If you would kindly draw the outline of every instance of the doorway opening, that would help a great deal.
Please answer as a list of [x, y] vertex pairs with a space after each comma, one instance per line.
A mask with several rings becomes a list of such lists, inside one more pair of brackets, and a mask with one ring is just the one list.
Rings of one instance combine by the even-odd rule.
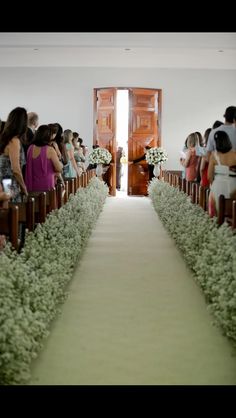
[[[103, 179], [108, 186], [110, 195], [115, 197], [119, 184], [117, 188], [117, 162], [121, 161], [116, 150], [120, 145], [124, 150], [125, 156], [123, 162], [124, 165], [120, 167], [124, 174], [121, 178], [122, 184], [121, 186], [129, 196], [147, 195], [147, 190], [149, 179], [149, 172], [145, 158], [143, 158], [145, 148], [147, 145], [151, 147], [161, 146], [161, 113], [162, 93], [162, 89], [131, 87], [102, 87], [94, 89], [94, 103], [93, 144], [98, 144], [100, 147], [108, 149], [112, 155], [112, 159]], [[128, 161], [135, 162], [128, 165]]]
[[116, 143], [117, 147], [116, 160], [116, 189], [126, 194], [128, 189], [128, 132], [129, 100], [129, 93], [128, 89], [124, 89], [120, 90], [118, 88], [117, 92], [116, 105]]

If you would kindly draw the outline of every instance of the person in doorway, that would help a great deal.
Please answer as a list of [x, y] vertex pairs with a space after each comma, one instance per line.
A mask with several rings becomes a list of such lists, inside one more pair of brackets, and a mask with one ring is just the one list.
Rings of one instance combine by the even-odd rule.
[[123, 154], [123, 147], [121, 147], [119, 146], [116, 152], [116, 189], [119, 190], [120, 190], [121, 186], [121, 168], [122, 170], [121, 158]]
[[[131, 162], [134, 163], [134, 164], [139, 162], [142, 161], [146, 160], [146, 154], [149, 149], [151, 149], [151, 147], [147, 145], [148, 146], [145, 146], [144, 150], [145, 150], [144, 154], [140, 157], [136, 159], [135, 159]], [[153, 165], [149, 164], [148, 165], [148, 181], [151, 181], [154, 176], [153, 171]]]

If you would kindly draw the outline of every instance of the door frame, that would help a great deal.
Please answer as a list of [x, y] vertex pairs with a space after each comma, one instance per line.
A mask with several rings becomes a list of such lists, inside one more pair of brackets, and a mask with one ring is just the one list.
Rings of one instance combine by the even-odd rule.
[[[157, 104], [158, 108], [157, 115], [158, 115], [157, 119], [159, 136], [158, 137], [158, 146], [161, 147], [162, 143], [162, 89], [158, 88], [142, 87], [134, 87], [128, 86], [130, 87], [105, 86], [107, 87], [99, 87], [93, 88], [93, 145], [97, 145], [97, 125], [98, 121], [97, 116], [97, 92], [100, 90], [113, 89], [117, 91], [118, 90], [128, 90], [128, 91], [132, 89], [143, 90], [155, 90], [158, 94], [158, 102]], [[130, 112], [129, 110], [128, 121], [128, 132], [130, 132]], [[114, 141], [116, 144], [116, 127], [115, 130], [114, 137]], [[112, 193], [115, 197], [116, 193], [116, 186], [115, 188], [115, 192]], [[116, 126], [116, 115], [114, 115], [115, 121], [115, 128]], [[128, 194], [128, 189], [127, 191], [127, 196]], [[116, 179], [115, 177], [115, 181], [116, 183]], [[113, 180], [114, 182], [114, 177]]]

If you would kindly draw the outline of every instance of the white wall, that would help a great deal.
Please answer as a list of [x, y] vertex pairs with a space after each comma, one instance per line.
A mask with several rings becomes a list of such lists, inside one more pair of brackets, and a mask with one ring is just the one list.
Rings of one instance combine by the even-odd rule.
[[187, 70], [177, 69], [105, 68], [2, 68], [0, 70], [0, 119], [5, 120], [9, 112], [16, 106], [26, 107], [27, 111], [36, 111], [40, 117], [40, 124], [55, 122], [59, 122], [64, 128], [78, 131], [86, 144], [91, 148], [93, 137], [93, 88], [104, 87], [142, 87], [163, 89], [162, 120], [162, 143], [170, 156], [165, 168], [174, 169], [181, 169], [178, 160], [180, 151], [188, 134], [194, 131], [199, 131], [203, 134], [206, 128], [210, 127], [216, 119], [223, 121], [223, 116], [226, 106], [236, 105], [236, 70]]

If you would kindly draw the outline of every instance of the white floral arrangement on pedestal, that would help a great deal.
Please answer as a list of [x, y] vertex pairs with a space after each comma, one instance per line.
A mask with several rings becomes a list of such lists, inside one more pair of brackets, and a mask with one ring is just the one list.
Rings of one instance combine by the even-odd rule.
[[168, 158], [168, 156], [166, 152], [163, 148], [159, 147], [154, 147], [147, 150], [146, 157], [148, 164], [152, 165], [164, 163]]
[[110, 152], [107, 149], [98, 147], [100, 148], [95, 148], [89, 155], [89, 163], [94, 164], [109, 164], [112, 158], [112, 156]]

